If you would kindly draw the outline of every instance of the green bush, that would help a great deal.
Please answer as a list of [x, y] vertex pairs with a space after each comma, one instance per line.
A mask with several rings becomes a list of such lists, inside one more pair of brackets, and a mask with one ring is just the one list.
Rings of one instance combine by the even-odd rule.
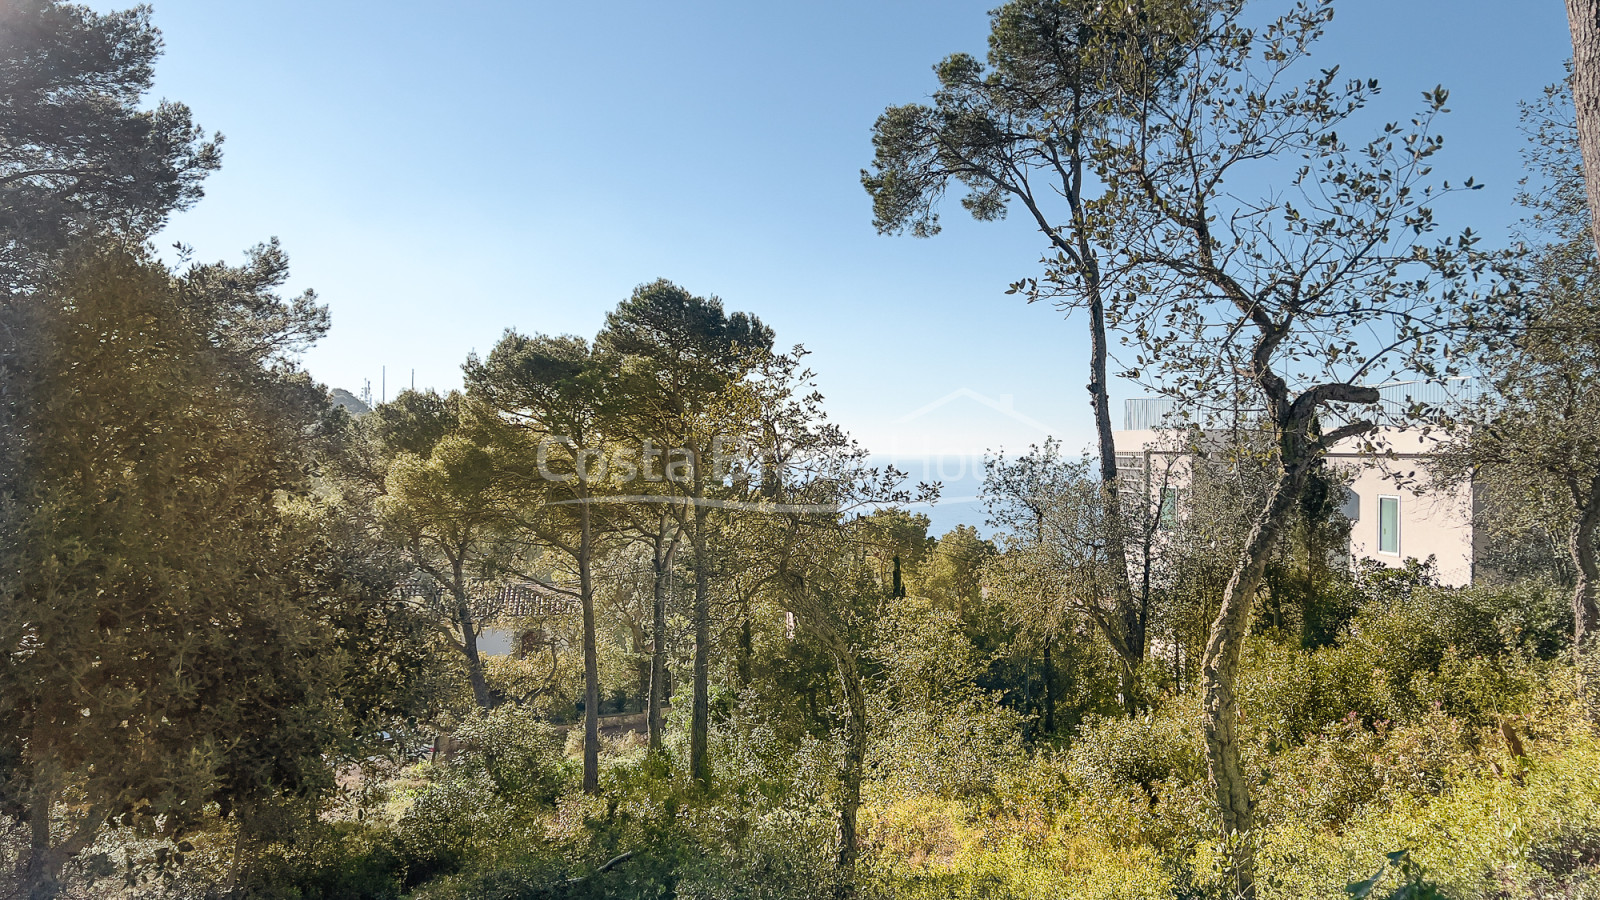
[[1400, 715], [1402, 704], [1395, 698], [1393, 687], [1380, 662], [1358, 648], [1336, 646], [1304, 651], [1259, 638], [1249, 643], [1238, 689], [1245, 727], [1269, 753], [1302, 744], [1320, 731], [1353, 715], [1368, 727], [1380, 721], [1392, 720]]
[[1475, 726], [1492, 725], [1506, 715], [1524, 713], [1560, 665], [1555, 661], [1565, 650], [1562, 616], [1571, 616], [1559, 591], [1546, 585], [1444, 589], [1428, 584], [1424, 568], [1365, 573], [1360, 581], [1365, 598], [1347, 633], [1335, 644], [1306, 652], [1263, 637], [1251, 640], [1239, 684], [1246, 725], [1269, 753], [1308, 742], [1324, 730], [1353, 716], [1370, 730], [1381, 725], [1423, 721], [1439, 710]]
[[684, 859], [675, 896], [681, 900], [798, 900], [834, 896], [840, 880], [835, 857], [837, 841], [836, 825], [828, 809], [789, 807], [752, 815], [728, 815], [726, 811], [711, 811], [699, 818], [696, 841], [700, 851]]
[[1086, 721], [1073, 742], [1069, 755], [1069, 765], [1086, 781], [1102, 789], [1120, 790], [1136, 786], [1151, 804], [1159, 802], [1162, 787], [1168, 782], [1193, 783], [1205, 778], [1205, 762], [1200, 733], [1193, 723], [1184, 721], [1183, 717], [1152, 712], [1139, 717], [1096, 717]]
[[420, 767], [429, 780], [399, 822], [400, 849], [408, 868], [407, 885], [414, 885], [500, 855], [508, 848], [518, 853], [543, 841], [543, 816], [552, 809], [561, 790], [572, 782], [574, 765], [563, 756], [561, 738], [553, 728], [539, 721], [533, 712], [512, 707], [504, 707], [466, 720], [454, 734], [464, 747], [452, 759]]
[[1351, 642], [1364, 646], [1391, 667], [1413, 670], [1436, 667], [1450, 647], [1463, 656], [1501, 657], [1520, 654], [1534, 659], [1556, 659], [1570, 647], [1570, 608], [1562, 590], [1547, 583], [1477, 586], [1460, 590], [1390, 581], [1371, 591], [1350, 626]]
[[270, 847], [250, 869], [239, 887], [243, 896], [255, 900], [395, 900], [401, 896], [406, 867], [394, 831], [384, 824], [347, 821], [332, 823], [319, 822], [303, 828], [292, 841]]
[[994, 783], [1024, 759], [1019, 716], [975, 688], [965, 696], [952, 697], [944, 707], [914, 706], [891, 710], [880, 696], [875, 699], [868, 719], [882, 724], [872, 732], [867, 769], [883, 792], [951, 797], [975, 797], [987, 794]]

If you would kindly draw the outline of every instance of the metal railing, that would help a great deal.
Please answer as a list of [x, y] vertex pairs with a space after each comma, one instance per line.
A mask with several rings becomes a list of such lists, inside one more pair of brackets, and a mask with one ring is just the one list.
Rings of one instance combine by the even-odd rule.
[[[1397, 382], [1379, 386], [1379, 419], [1387, 424], [1403, 424], [1418, 406], [1447, 409], [1455, 409], [1478, 401], [1488, 388], [1481, 379], [1464, 377], [1441, 382], [1420, 380]], [[1204, 426], [1221, 424], [1231, 416], [1217, 411], [1185, 405], [1178, 399], [1163, 397], [1125, 399], [1124, 430], [1154, 430], [1184, 422], [1190, 422]], [[1241, 409], [1236, 414], [1247, 418], [1253, 410]], [[1331, 419], [1342, 419], [1337, 409]], [[1350, 413], [1357, 414], [1355, 410], [1367, 408], [1350, 408]]]

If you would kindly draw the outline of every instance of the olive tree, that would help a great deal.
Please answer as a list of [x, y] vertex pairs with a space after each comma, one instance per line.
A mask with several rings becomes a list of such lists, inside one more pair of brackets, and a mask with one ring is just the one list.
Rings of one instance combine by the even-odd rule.
[[64, 868], [112, 822], [176, 841], [202, 824], [210, 802], [249, 825], [247, 813], [284, 798], [316, 796], [334, 787], [330, 761], [354, 728], [353, 705], [331, 701], [347, 668], [340, 632], [365, 617], [340, 613], [341, 598], [364, 602], [315, 526], [309, 473], [326, 398], [275, 352], [254, 353], [228, 319], [284, 306], [268, 284], [256, 284], [247, 303], [195, 301], [204, 289], [135, 252], [112, 247], [79, 251], [31, 304], [10, 307], [5, 317], [24, 346], [3, 371], [9, 386], [0, 422], [13, 437], [0, 472], [0, 639], [10, 649], [0, 682], [0, 811], [25, 821], [29, 836], [22, 860], [24, 891], [37, 899], [56, 895]]
[[1479, 477], [1492, 484], [1495, 495], [1515, 497], [1517, 506], [1537, 511], [1538, 528], [1563, 536], [1571, 564], [1574, 650], [1580, 654], [1593, 649], [1599, 619], [1600, 566], [1596, 542], [1600, 535], [1600, 316], [1597, 312], [1597, 251], [1591, 233], [1580, 152], [1581, 138], [1568, 82], [1550, 86], [1539, 100], [1523, 107], [1523, 120], [1529, 143], [1523, 155], [1531, 176], [1519, 199], [1526, 212], [1518, 234], [1528, 250], [1515, 269], [1523, 291], [1496, 307], [1499, 327], [1479, 343], [1490, 389], [1478, 397], [1440, 459], [1442, 474], [1459, 479]]
[[1005, 560], [991, 568], [990, 577], [1005, 598], [1016, 627], [1040, 641], [1045, 675], [1045, 732], [1054, 731], [1053, 646], [1079, 619], [1088, 620], [1120, 661], [1121, 703], [1131, 714], [1139, 705], [1138, 670], [1146, 656], [1151, 610], [1149, 586], [1130, 587], [1127, 602], [1114, 601], [1118, 584], [1145, 567], [1118, 554], [1118, 543], [1111, 535], [1138, 536], [1120, 529], [1143, 521], [1137, 503], [1144, 485], [1132, 484], [1122, 494], [1123, 514], [1114, 520], [1106, 503], [1107, 494], [1089, 461], [1064, 458], [1058, 441], [1050, 440], [1014, 458], [995, 457], [986, 460], [983, 497], [991, 525], [999, 528], [1006, 551]]
[[1301, 74], [1312, 47], [1334, 15], [1330, 0], [1304, 1], [1263, 25], [1247, 24], [1242, 0], [1196, 3], [1174, 0], [1118, 9], [1125, 29], [1147, 37], [1135, 45], [1158, 48], [1178, 34], [1182, 61], [1171, 71], [1165, 51], [1154, 54], [1160, 78], [1125, 79], [1093, 156], [1096, 172], [1107, 187], [1100, 218], [1118, 255], [1101, 270], [1106, 289], [1129, 301], [1113, 323], [1134, 350], [1129, 376], [1142, 377], [1201, 419], [1209, 411], [1253, 409], [1268, 432], [1270, 449], [1261, 460], [1273, 483], [1233, 564], [1201, 663], [1202, 713], [1209, 769], [1224, 834], [1237, 835], [1230, 866], [1241, 894], [1254, 895], [1253, 803], [1240, 758], [1236, 688], [1241, 652], [1264, 573], [1320, 459], [1339, 441], [1373, 438], [1388, 413], [1376, 386], [1401, 376], [1433, 380], [1456, 374], [1452, 345], [1477, 323], [1484, 296], [1474, 279], [1489, 270], [1474, 233], [1441, 234], [1432, 207], [1443, 194], [1476, 186], [1436, 181], [1432, 165], [1444, 142], [1434, 129], [1448, 99], [1444, 88], [1425, 91], [1421, 111], [1408, 123], [1379, 124], [1367, 140], [1350, 142], [1364, 108], [1379, 91], [1376, 81], [1341, 78], [1337, 65]]

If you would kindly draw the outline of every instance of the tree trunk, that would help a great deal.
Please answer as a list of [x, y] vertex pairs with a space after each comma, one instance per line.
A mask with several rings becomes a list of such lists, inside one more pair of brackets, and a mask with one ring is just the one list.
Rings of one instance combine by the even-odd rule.
[[[66, 864], [91, 844], [106, 819], [106, 806], [98, 804], [88, 810], [72, 833], [58, 844], [51, 845], [51, 817], [59, 789], [59, 781], [52, 769], [36, 780], [29, 808], [29, 853], [23, 869], [23, 884], [28, 900], [54, 900], [61, 892], [60, 876]], [[45, 752], [41, 744], [39, 752]]]
[[1574, 615], [1574, 652], [1579, 657], [1593, 649], [1597, 621], [1600, 617], [1596, 594], [1600, 584], [1600, 564], [1596, 560], [1595, 535], [1600, 523], [1600, 476], [1589, 484], [1586, 498], [1575, 490], [1578, 508], [1569, 536], [1569, 549], [1577, 575], [1572, 604]]
[[836, 664], [847, 705], [846, 744], [842, 762], [839, 813], [840, 844], [837, 861], [841, 881], [840, 896], [853, 896], [854, 873], [858, 852], [858, 820], [866, 750], [866, 709], [859, 671], [854, 656], [836, 635], [832, 642]]
[[1047, 734], [1054, 734], [1055, 728], [1054, 670], [1052, 656], [1052, 637], [1047, 634], [1044, 639], [1043, 646], [1043, 672], [1044, 704], [1043, 731]]
[[1146, 604], [1135, 597], [1128, 567], [1129, 560], [1126, 523], [1123, 510], [1109, 398], [1108, 343], [1104, 301], [1101, 294], [1097, 266], [1087, 265], [1084, 273], [1085, 287], [1089, 295], [1091, 350], [1089, 390], [1096, 428], [1107, 556], [1111, 562], [1111, 594], [1115, 608], [1114, 615], [1122, 627], [1122, 636], [1108, 635], [1122, 659], [1124, 671], [1120, 679], [1123, 708], [1131, 716], [1139, 710], [1137, 672], [1145, 653]]
[[693, 609], [694, 645], [690, 746], [690, 769], [692, 778], [703, 786], [710, 781], [708, 747], [709, 721], [709, 657], [711, 650], [711, 632], [709, 590], [709, 556], [704, 528], [705, 524], [705, 512], [703, 506], [695, 509], [695, 530], [692, 536], [694, 559], [694, 588]]
[[478, 646], [475, 621], [471, 611], [465, 583], [462, 563], [458, 559], [452, 561], [453, 580], [450, 589], [456, 604], [456, 618], [462, 634], [462, 647], [466, 658], [469, 680], [475, 701], [482, 710], [489, 711], [495, 706], [494, 698], [488, 686]]
[[1118, 617], [1128, 621], [1136, 610], [1128, 567], [1128, 545], [1118, 480], [1114, 436], [1115, 427], [1110, 411], [1106, 309], [1096, 248], [1082, 195], [1085, 167], [1082, 130], [1086, 119], [1082, 90], [1074, 90], [1071, 124], [1067, 144], [1067, 165], [1059, 188], [1071, 211], [1071, 224], [1064, 228], [1053, 225], [1024, 183], [1012, 188], [1033, 216], [1039, 229], [1059, 251], [1076, 261], [1089, 314], [1091, 346], [1089, 392], [1095, 421], [1108, 557], [1113, 560], [1111, 593]]
[[742, 690], [748, 687], [752, 679], [753, 667], [753, 626], [752, 615], [747, 601], [742, 610], [738, 633], [738, 647], [736, 672], [738, 680], [738, 686]]
[[[1096, 252], [1091, 243], [1080, 191], [1084, 182], [1081, 137], [1077, 132], [1084, 120], [1081, 91], [1073, 91], [1074, 129], [1071, 157], [1072, 187], [1068, 196], [1073, 216], [1073, 229], [1082, 263], [1083, 281], [1089, 304], [1091, 349], [1089, 390], [1095, 419], [1108, 556], [1112, 562], [1112, 594], [1119, 615], [1129, 626], [1126, 637], [1129, 652], [1135, 655], [1131, 666], [1136, 670], [1143, 660], [1144, 649], [1142, 604], [1135, 603], [1128, 567], [1128, 535], [1124, 520], [1114, 438], [1115, 427], [1110, 411], [1106, 311]], [[1128, 689], [1129, 710], [1136, 704], [1132, 685]]]
[[24, 871], [24, 884], [29, 900], [52, 900], [59, 892], [59, 869], [52, 865], [50, 833], [51, 816], [55, 791], [48, 778], [39, 778], [34, 786], [29, 812], [30, 847]]
[[585, 694], [583, 766], [583, 790], [592, 795], [599, 793], [598, 774], [598, 716], [599, 698], [597, 646], [592, 577], [592, 526], [590, 506], [586, 500], [580, 504], [580, 528], [578, 562], [583, 625], [583, 639]]
[[[1127, 623], [1142, 618], [1142, 604], [1135, 603], [1129, 571], [1128, 542], [1118, 480], [1114, 436], [1115, 426], [1110, 412], [1106, 308], [1096, 250], [1082, 195], [1084, 175], [1083, 129], [1087, 114], [1081, 90], [1074, 90], [1071, 124], [1066, 147], [1068, 159], [1059, 190], [1071, 209], [1071, 225], [1058, 228], [1044, 213], [1025, 182], [1010, 188], [1031, 212], [1041, 233], [1061, 252], [1076, 262], [1090, 318], [1091, 353], [1089, 391], [1096, 428], [1102, 501], [1105, 509], [1105, 537], [1108, 557], [1113, 561], [1111, 593], [1117, 619]], [[1136, 645], [1129, 640], [1126, 647], [1139, 653], [1132, 666], [1134, 670], [1143, 662], [1143, 637]], [[1109, 621], [1096, 621], [1102, 631], [1110, 632]], [[1130, 715], [1134, 710], [1131, 690], [1128, 694]], [[1115, 644], [1119, 638], [1108, 633], [1107, 637]]]
[[647, 703], [647, 730], [649, 751], [658, 752], [662, 748], [664, 703], [666, 695], [666, 617], [670, 582], [677, 542], [676, 534], [668, 541], [669, 520], [664, 515], [660, 522], [656, 538], [653, 559], [654, 588], [649, 692]]
[[1208, 760], [1208, 775], [1218, 803], [1223, 833], [1239, 843], [1232, 847], [1229, 864], [1239, 898], [1254, 898], [1253, 804], [1240, 760], [1237, 727], [1239, 712], [1235, 688], [1243, 644], [1250, 625], [1255, 598], [1279, 534], [1299, 500], [1306, 479], [1308, 462], [1305, 458], [1283, 459], [1284, 469], [1256, 521], [1224, 593], [1221, 606], [1212, 626], [1202, 662], [1202, 720]]
[[1566, 4], [1573, 47], [1573, 66], [1572, 89], [1580, 147], [1583, 162], [1592, 236], [1600, 248], [1600, 0], [1567, 0]]

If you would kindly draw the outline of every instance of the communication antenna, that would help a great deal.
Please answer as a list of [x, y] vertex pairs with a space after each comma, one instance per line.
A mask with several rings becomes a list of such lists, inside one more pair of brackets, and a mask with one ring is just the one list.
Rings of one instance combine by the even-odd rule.
[[380, 369], [382, 400], [381, 402], [385, 403], [387, 402], [386, 393], [386, 366]]

